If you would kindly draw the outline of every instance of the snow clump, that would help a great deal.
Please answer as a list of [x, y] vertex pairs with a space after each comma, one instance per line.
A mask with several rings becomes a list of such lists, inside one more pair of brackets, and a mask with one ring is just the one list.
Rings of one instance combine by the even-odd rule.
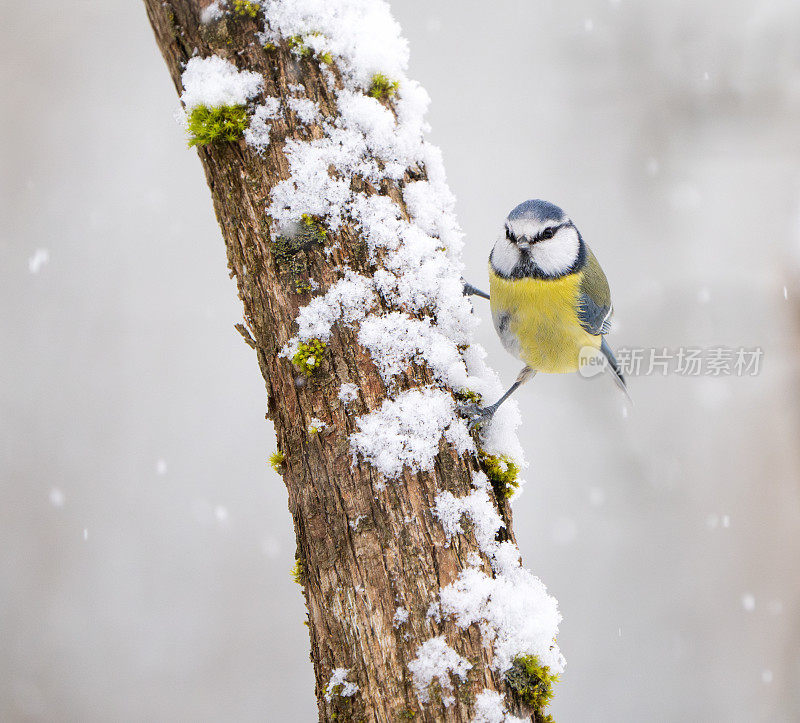
[[461, 523], [465, 515], [473, 524], [473, 530], [481, 550], [492, 552], [498, 531], [505, 525], [490, 499], [491, 485], [483, 472], [475, 472], [475, 487], [469, 495], [459, 498], [448, 491], [441, 491], [435, 499], [434, 515], [440, 520], [447, 536], [451, 537], [464, 532]]
[[359, 430], [351, 435], [350, 442], [354, 458], [361, 457], [370, 463], [387, 479], [396, 479], [401, 475], [406, 464], [412, 471], [428, 471], [432, 469], [442, 436], [461, 453], [474, 450], [474, 445], [464, 421], [455, 414], [453, 397], [446, 392], [430, 387], [422, 389], [413, 389], [399, 394], [396, 399], [385, 399], [380, 408], [355, 420]]
[[226, 0], [214, 0], [211, 4], [206, 7], [201, 13], [200, 19], [202, 24], [208, 24], [223, 17], [225, 13], [223, 8], [227, 6]]
[[281, 116], [281, 107], [280, 98], [270, 96], [265, 99], [264, 103], [257, 106], [254, 111], [249, 126], [244, 132], [245, 141], [258, 152], [263, 154], [270, 142], [270, 136], [271, 126], [267, 121], [276, 119]]
[[562, 673], [566, 663], [554, 641], [561, 619], [556, 600], [548, 594], [543, 583], [520, 564], [519, 549], [511, 542], [496, 543], [491, 558], [495, 576], [490, 576], [482, 570], [472, 567], [462, 570], [455, 581], [440, 591], [441, 613], [454, 616], [458, 627], [466, 628], [473, 624], [478, 624], [486, 644], [494, 647], [494, 658], [492, 667], [502, 674], [512, 667], [514, 658], [520, 655], [535, 655], [541, 664], [549, 667], [554, 674]]
[[[326, 688], [325, 697], [326, 701], [330, 702], [335, 695], [339, 695], [343, 697], [351, 697], [359, 690], [358, 686], [354, 683], [344, 680], [351, 671], [346, 668], [340, 667], [333, 670], [330, 680]], [[341, 686], [340, 690], [336, 690], [337, 686]]]
[[343, 383], [340, 388], [338, 395], [338, 397], [343, 403], [347, 404], [357, 399], [358, 397], [358, 386], [352, 383]]
[[[412, 674], [418, 698], [422, 702], [430, 702], [429, 685], [437, 679], [443, 691], [453, 691], [451, 675], [456, 675], [462, 682], [467, 680], [467, 672], [472, 668], [472, 664], [450, 647], [442, 635], [428, 640], [418, 647], [415, 658], [408, 663], [408, 667]], [[443, 697], [442, 702], [447, 706], [447, 698]]]
[[529, 723], [530, 718], [519, 718], [508, 713], [503, 696], [499, 693], [485, 688], [481, 693], [476, 696], [475, 705], [475, 713], [472, 719], [471, 723]]
[[265, 28], [263, 42], [278, 42], [283, 38], [298, 36], [317, 53], [330, 52], [349, 84], [367, 88], [374, 74], [383, 73], [393, 78], [400, 78], [407, 65], [409, 56], [408, 43], [400, 34], [400, 27], [393, 17], [387, 3], [374, 0], [350, 0], [333, 4], [328, 0], [263, 0], [264, 13], [269, 20], [269, 26]]
[[231, 62], [213, 54], [209, 58], [193, 57], [188, 61], [182, 75], [184, 91], [180, 97], [187, 111], [201, 105], [211, 107], [243, 105], [263, 90], [263, 79], [260, 74], [250, 71], [239, 71]]
[[308, 125], [315, 123], [319, 117], [320, 113], [318, 104], [310, 99], [290, 97], [287, 102], [290, 109], [295, 112], [298, 118], [303, 124]]

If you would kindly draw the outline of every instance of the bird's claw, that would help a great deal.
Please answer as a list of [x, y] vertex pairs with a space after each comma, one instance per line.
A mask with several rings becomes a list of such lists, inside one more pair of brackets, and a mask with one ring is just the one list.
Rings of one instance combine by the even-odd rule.
[[474, 403], [461, 404], [458, 409], [459, 413], [465, 420], [470, 431], [479, 429], [493, 417], [494, 409], [487, 407], [480, 407], [478, 404]]
[[465, 296], [478, 296], [485, 299], [489, 299], [491, 297], [487, 293], [479, 289], [463, 279], [461, 279], [463, 285], [462, 290], [462, 294]]

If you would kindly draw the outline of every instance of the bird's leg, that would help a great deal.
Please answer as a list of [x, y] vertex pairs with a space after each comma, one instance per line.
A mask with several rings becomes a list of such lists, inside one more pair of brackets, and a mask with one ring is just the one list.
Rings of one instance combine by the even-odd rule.
[[509, 398], [519, 387], [536, 374], [536, 371], [526, 365], [520, 372], [515, 381], [507, 391], [502, 395], [500, 399], [493, 404], [485, 407], [479, 407], [475, 404], [468, 405], [462, 408], [462, 415], [467, 418], [469, 428], [473, 429], [478, 426], [491, 419], [501, 404]]
[[466, 296], [471, 296], [473, 295], [488, 299], [490, 298], [489, 294], [475, 287], [469, 283], [462, 279], [463, 285], [463, 289], [462, 294]]
[[524, 366], [518, 375], [515, 381], [511, 386], [498, 401], [485, 409], [490, 410], [490, 415], [494, 414], [498, 407], [514, 393], [519, 387], [536, 374], [535, 370], [528, 366]]

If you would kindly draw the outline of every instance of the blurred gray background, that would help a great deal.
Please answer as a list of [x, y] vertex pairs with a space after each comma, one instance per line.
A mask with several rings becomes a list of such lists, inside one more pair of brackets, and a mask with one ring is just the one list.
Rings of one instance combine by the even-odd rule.
[[[485, 285], [488, 247], [508, 209], [527, 197], [543, 197], [565, 206], [595, 250], [611, 280], [617, 311], [616, 346], [761, 346], [765, 353], [758, 377], [643, 376], [630, 380], [635, 406], [626, 417], [611, 381], [540, 375], [519, 394], [529, 466], [525, 492], [515, 505], [516, 529], [525, 560], [558, 598], [564, 615], [560, 643], [569, 662], [551, 711], [560, 723], [592, 721], [791, 721], [800, 719], [800, 474], [797, 359], [800, 332], [800, 6], [793, 0], [681, 0], [665, 3], [602, 0], [473, 2], [400, 0], [391, 4], [412, 46], [412, 73], [432, 94], [432, 139], [442, 147], [468, 244], [465, 257], [471, 280]], [[301, 592], [289, 579], [295, 541], [281, 481], [265, 463], [275, 444], [256, 361], [233, 328], [241, 313], [200, 165], [173, 119], [177, 98], [139, 2], [3, 2], [0, 339], [0, 719], [45, 721], [311, 721], [316, 715]], [[506, 381], [518, 371], [493, 334], [485, 306], [476, 306], [484, 320], [479, 337]]]

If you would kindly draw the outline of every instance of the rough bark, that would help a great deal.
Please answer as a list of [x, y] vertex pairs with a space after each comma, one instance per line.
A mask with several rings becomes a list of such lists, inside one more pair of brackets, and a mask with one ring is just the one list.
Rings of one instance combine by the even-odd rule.
[[[272, 187], [289, 174], [282, 148], [286, 138], [307, 139], [322, 131], [299, 124], [291, 116], [272, 122], [271, 143], [265, 156], [259, 156], [242, 141], [198, 148], [227, 250], [230, 273], [236, 277], [247, 326], [239, 329], [255, 350], [268, 394], [268, 408], [285, 461], [283, 475], [297, 538], [297, 557], [301, 562], [320, 721], [470, 720], [476, 694], [485, 688], [505, 692], [503, 683], [491, 669], [476, 626], [465, 631], [425, 616], [440, 587], [451, 583], [478, 545], [470, 532], [449, 543], [431, 511], [436, 493], [444, 488], [460, 496], [470, 493], [470, 472], [478, 468], [476, 460], [442, 444], [433, 472], [406, 475], [382, 488], [377, 473], [367, 464], [353, 464], [347, 437], [355, 430], [355, 416], [378, 408], [387, 392], [367, 352], [358, 345], [354, 331], [335, 326], [323, 369], [300, 386], [297, 371], [278, 351], [292, 335], [298, 308], [310, 302], [311, 294], [297, 291], [297, 282], [312, 276], [324, 291], [340, 277], [343, 264], [371, 276], [364, 241], [347, 226], [328, 241], [338, 246], [330, 256], [317, 247], [299, 252], [293, 272], [276, 264], [266, 211]], [[287, 98], [289, 84], [301, 83], [327, 116], [336, 113], [336, 105], [314, 58], [296, 58], [285, 44], [267, 52], [253, 37], [263, 20], [230, 15], [207, 26], [200, 23], [203, 0], [145, 0], [148, 16], [178, 93], [183, 64], [194, 54], [224, 56], [240, 68], [260, 72], [265, 78], [264, 94]], [[407, 665], [423, 641], [445, 633], [450, 645], [474, 664], [467, 682], [455, 687], [456, 702], [447, 709], [434, 699], [428, 706], [419, 703]], [[351, 668], [348, 679], [360, 687], [355, 697], [325, 699], [325, 690], [334, 667]], [[408, 389], [434, 381], [426, 366], [415, 366], [400, 385]], [[359, 399], [345, 410], [337, 395], [343, 382], [356, 383]], [[404, 207], [398, 186], [387, 183], [378, 188], [364, 187], [365, 192], [388, 195]], [[392, 619], [399, 605], [411, 612], [407, 624], [394, 628]], [[308, 433], [309, 423], [314, 416], [329, 425], [325, 434]], [[504, 502], [501, 511], [510, 529], [510, 511]]]

